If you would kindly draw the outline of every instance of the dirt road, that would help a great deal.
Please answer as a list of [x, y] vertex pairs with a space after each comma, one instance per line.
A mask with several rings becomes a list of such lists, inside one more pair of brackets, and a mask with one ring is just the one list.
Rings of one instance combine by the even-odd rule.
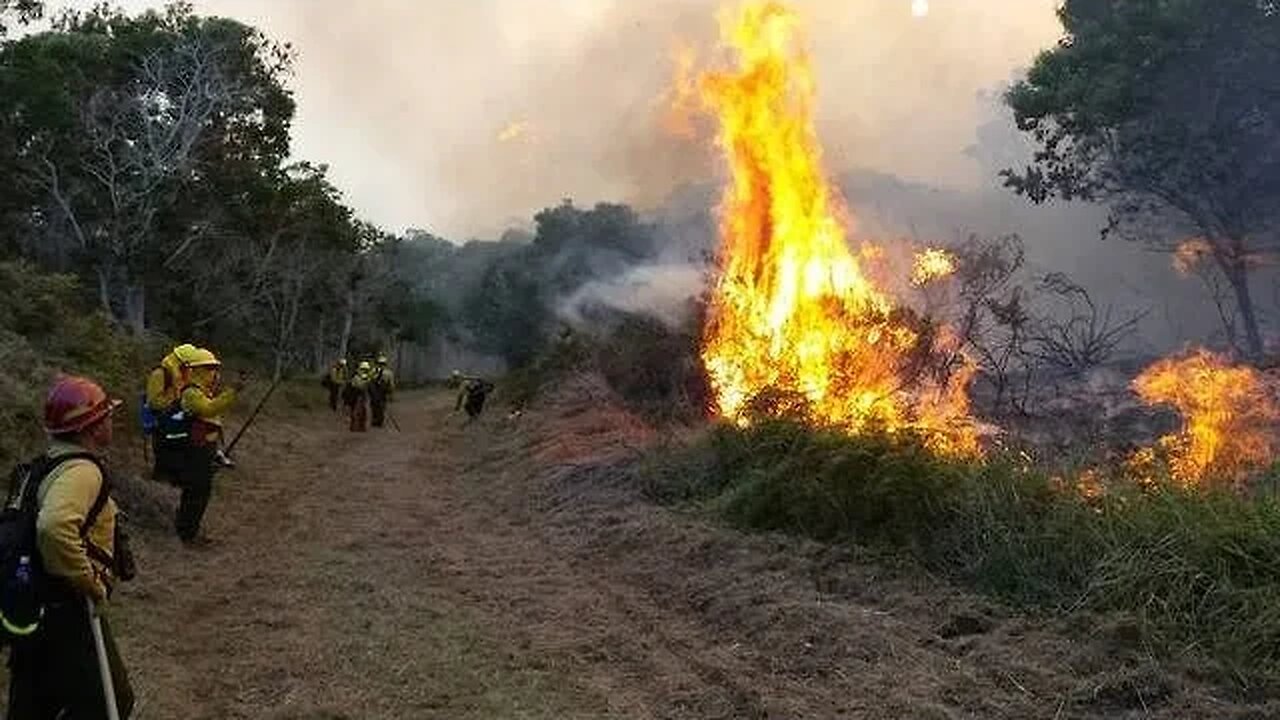
[[118, 593], [115, 616], [140, 699], [138, 718], [891, 718], [1274, 717], [1280, 705], [1236, 705], [1155, 665], [1125, 641], [1125, 627], [1050, 627], [1031, 623], [923, 577], [859, 555], [780, 538], [746, 537], [641, 502], [619, 463], [648, 431], [586, 390], [575, 397], [514, 419], [497, 412], [465, 428], [445, 392], [406, 395], [395, 407], [403, 432], [348, 433], [328, 413], [276, 407], [243, 443], [241, 467], [221, 477], [207, 527], [219, 544], [207, 551], [186, 551], [168, 536], [145, 537], [140, 550], [143, 577]]

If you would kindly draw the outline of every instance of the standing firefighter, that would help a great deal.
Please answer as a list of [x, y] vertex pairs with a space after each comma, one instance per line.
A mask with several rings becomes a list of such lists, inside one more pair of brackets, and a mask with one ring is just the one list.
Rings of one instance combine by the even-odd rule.
[[133, 570], [125, 540], [117, 525], [118, 509], [110, 495], [110, 482], [101, 462], [112, 440], [112, 414], [120, 403], [110, 399], [96, 383], [81, 377], [60, 377], [44, 404], [45, 426], [51, 440], [45, 455], [16, 472], [9, 507], [17, 507], [29, 534], [5, 550], [30, 542], [14, 567], [5, 566], [3, 632], [11, 642], [8, 708], [8, 720], [50, 720], [56, 718], [107, 718], [104, 677], [109, 674], [119, 717], [128, 718], [134, 703], [133, 693], [106, 619], [101, 613], [116, 579], [130, 580]]
[[347, 361], [344, 357], [335, 361], [325, 376], [322, 383], [329, 390], [329, 405], [332, 411], [337, 412], [339, 397], [348, 379], [348, 372]]
[[219, 445], [222, 438], [222, 417], [235, 403], [238, 391], [244, 386], [241, 379], [225, 389], [221, 387], [221, 363], [211, 350], [200, 349], [189, 365], [189, 384], [182, 390], [178, 411], [170, 423], [183, 429], [187, 437], [179, 472], [179, 482], [182, 491], [175, 521], [178, 536], [187, 545], [207, 545], [209, 540], [198, 532], [211, 494], [213, 476], [218, 463]]
[[481, 414], [488, 394], [494, 390], [493, 384], [481, 378], [471, 377], [465, 379], [455, 405], [455, 411], [464, 408], [470, 421], [474, 421]]
[[372, 369], [368, 361], [362, 361], [358, 366], [356, 372], [347, 385], [344, 391], [344, 400], [349, 408], [350, 418], [350, 431], [357, 432], [366, 432], [368, 426], [369, 392], [372, 376]]
[[167, 437], [166, 418], [171, 417], [178, 409], [181, 392], [189, 382], [189, 363], [197, 356], [198, 348], [190, 344], [183, 344], [174, 348], [148, 376], [142, 415], [144, 433], [150, 435], [153, 452], [153, 478], [176, 484], [179, 464], [186, 446], [186, 435], [182, 431], [178, 437]]
[[373, 368], [369, 385], [369, 397], [372, 414], [372, 425], [379, 428], [384, 426], [387, 406], [391, 399], [395, 388], [395, 384], [393, 371], [388, 367], [388, 358], [384, 355], [379, 355]]

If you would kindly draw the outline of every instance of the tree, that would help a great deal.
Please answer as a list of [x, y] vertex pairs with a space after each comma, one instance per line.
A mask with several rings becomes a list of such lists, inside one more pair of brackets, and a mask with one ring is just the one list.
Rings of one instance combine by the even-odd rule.
[[[324, 342], [325, 321], [338, 318], [351, 269], [366, 249], [359, 225], [326, 175], [326, 167], [297, 162], [278, 173], [261, 177], [259, 187], [248, 189], [258, 204], [238, 207], [244, 235], [223, 235], [222, 251], [187, 291], [199, 301], [185, 310], [205, 315], [197, 324], [217, 331], [224, 337], [238, 341], [236, 345], [271, 362], [277, 377], [304, 359], [314, 358], [316, 342]], [[320, 337], [308, 334], [315, 327]]]
[[[406, 323], [392, 316], [411, 311], [390, 301], [401, 288], [381, 282], [396, 266], [394, 243], [376, 227], [359, 221], [327, 177], [326, 166], [288, 160], [294, 101], [285, 83], [292, 61], [291, 49], [236, 21], [196, 16], [189, 3], [131, 16], [102, 4], [84, 12], [62, 13], [47, 31], [0, 42], [0, 178], [11, 181], [0, 194], [0, 246], [59, 271], [76, 271], [96, 289], [101, 308], [134, 331], [150, 328], [271, 364], [277, 377], [303, 361], [320, 362], [354, 335], [362, 343], [379, 343]], [[0, 0], [0, 18], [31, 16], [38, 4], [27, 0]], [[430, 328], [418, 322], [412, 332], [422, 336]]]
[[458, 314], [483, 350], [500, 355], [515, 368], [527, 364], [547, 347], [557, 328], [555, 318], [558, 304], [589, 281], [613, 278], [656, 254], [653, 227], [642, 222], [634, 210], [625, 205], [601, 203], [586, 211], [567, 200], [558, 206], [543, 210], [535, 216], [536, 232], [530, 243], [508, 242], [492, 244], [498, 253], [487, 260], [478, 282], [467, 294]]
[[[1170, 251], [1189, 235], [1208, 242], [1214, 263], [1232, 289], [1247, 352], [1256, 356], [1263, 350], [1259, 323], [1249, 281], [1260, 255], [1280, 246], [1280, 11], [1273, 0], [1068, 0], [1057, 10], [1066, 35], [1056, 48], [1040, 55], [1026, 77], [1005, 95], [1021, 130], [1032, 134], [1039, 148], [1028, 167], [1003, 172], [1007, 186], [1038, 204], [1050, 198], [1106, 200], [1114, 209], [1108, 229]], [[1143, 235], [1154, 219], [1164, 225], [1158, 236]]]
[[165, 279], [167, 269], [205, 238], [205, 219], [182, 214], [193, 207], [183, 196], [218, 173], [213, 166], [245, 158], [270, 168], [287, 150], [292, 103], [280, 82], [290, 63], [287, 49], [271, 43], [255, 30], [229, 20], [195, 17], [189, 5], [175, 4], [163, 14], [152, 12], [133, 18], [104, 7], [63, 16], [53, 30], [9, 43], [0, 55], [5, 71], [0, 76], [1, 137], [24, 194], [13, 209], [27, 216], [36, 247], [28, 251], [81, 265], [94, 279], [102, 306], [137, 332], [145, 327], [147, 288]]
[[537, 229], [531, 245], [534, 259], [553, 291], [562, 293], [572, 291], [588, 280], [616, 274], [639, 261], [653, 256], [655, 249], [652, 227], [640, 222], [634, 210], [625, 205], [600, 203], [590, 210], [581, 210], [566, 199], [560, 206], [543, 210], [535, 216]]

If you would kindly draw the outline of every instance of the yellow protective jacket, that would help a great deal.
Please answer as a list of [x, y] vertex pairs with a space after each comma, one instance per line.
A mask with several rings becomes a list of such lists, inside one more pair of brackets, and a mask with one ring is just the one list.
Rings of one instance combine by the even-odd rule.
[[183, 385], [181, 362], [172, 351], [162, 361], [160, 366], [152, 370], [147, 379], [146, 388], [146, 396], [148, 404], [152, 410], [161, 411], [170, 408], [178, 401]]
[[191, 436], [191, 443], [198, 446], [207, 446], [216, 445], [221, 438], [223, 415], [236, 403], [237, 395], [234, 390], [225, 389], [212, 396], [199, 386], [193, 385], [183, 390], [181, 397], [181, 408], [193, 417]]
[[[39, 508], [36, 526], [36, 540], [45, 571], [52, 576], [63, 579], [73, 588], [99, 602], [105, 600], [113, 580], [111, 567], [101, 561], [114, 557], [114, 538], [118, 509], [110, 497], [82, 539], [81, 528], [106, 480], [96, 465], [87, 459], [75, 459], [58, 466], [42, 483], [38, 491]], [[48, 451], [49, 457], [54, 458], [86, 450], [71, 443], [53, 441]], [[104, 558], [91, 557], [88, 547], [91, 543]]]
[[371, 382], [372, 376], [370, 373], [357, 371], [350, 380], [349, 385], [356, 390], [362, 392], [366, 392]]
[[347, 379], [347, 370], [346, 366], [338, 365], [334, 365], [330, 370], [328, 375], [329, 379], [333, 385], [340, 387], [346, 383]]

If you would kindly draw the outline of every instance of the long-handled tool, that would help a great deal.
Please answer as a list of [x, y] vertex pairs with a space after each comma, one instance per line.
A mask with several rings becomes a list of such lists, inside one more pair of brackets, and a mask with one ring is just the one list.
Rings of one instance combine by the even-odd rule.
[[401, 428], [395, 418], [391, 413], [389, 407], [385, 410], [386, 418], [391, 424], [397, 432], [402, 432]]
[[101, 680], [104, 692], [106, 711], [108, 720], [120, 720], [113, 678], [104, 638], [100, 617], [94, 602], [91, 598], [86, 597], [85, 601], [88, 613], [95, 646]]
[[283, 378], [274, 381], [267, 391], [258, 403], [232, 440], [225, 448], [224, 453], [229, 457], [234, 448], [246, 431], [254, 421], [283, 379]]

